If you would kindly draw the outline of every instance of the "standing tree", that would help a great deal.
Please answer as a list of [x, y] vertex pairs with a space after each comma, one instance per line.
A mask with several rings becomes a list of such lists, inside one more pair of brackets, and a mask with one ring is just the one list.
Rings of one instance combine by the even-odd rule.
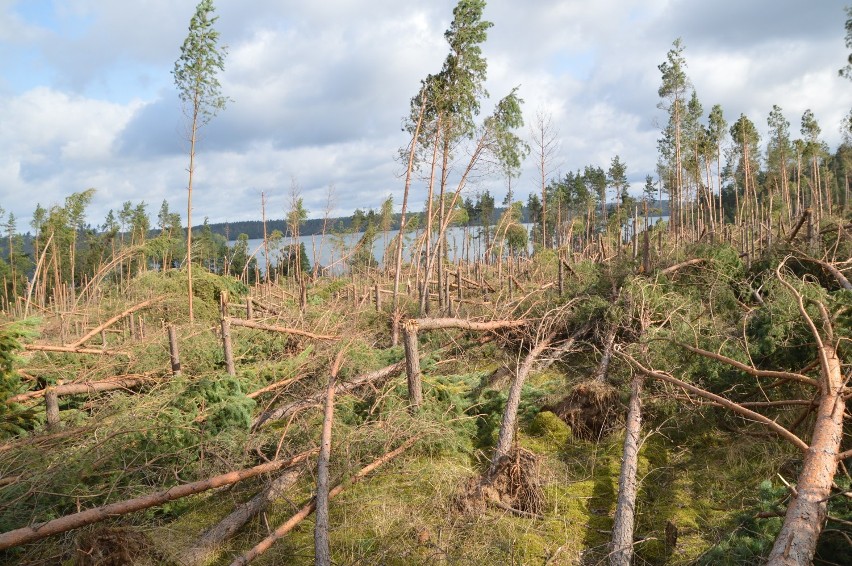
[[668, 165], [673, 176], [670, 191], [671, 226], [679, 231], [682, 227], [683, 219], [683, 213], [681, 205], [683, 200], [683, 185], [681, 143], [681, 130], [683, 124], [686, 100], [685, 96], [690, 84], [685, 71], [686, 63], [683, 53], [684, 48], [682, 40], [678, 37], [673, 44], [673, 48], [667, 53], [667, 60], [658, 66], [662, 76], [662, 83], [658, 91], [661, 100], [658, 107], [669, 112], [669, 124], [664, 132], [670, 135], [672, 148], [671, 161]]
[[[845, 39], [845, 44], [848, 49], [852, 50], [852, 6], [847, 6], [845, 9], [847, 16], [845, 23], [845, 28], [846, 32]], [[849, 53], [847, 65], [839, 70], [838, 72], [840, 76], [852, 80], [852, 53]]]
[[548, 247], [548, 242], [546, 225], [547, 203], [547, 181], [552, 175], [555, 168], [554, 159], [559, 149], [558, 131], [552, 123], [552, 116], [538, 110], [532, 129], [532, 139], [538, 161], [538, 168], [541, 191], [541, 212], [542, 244], [544, 248]]
[[195, 14], [190, 21], [188, 34], [181, 48], [181, 54], [175, 64], [173, 74], [180, 98], [184, 106], [184, 112], [189, 120], [189, 129], [188, 136], [190, 144], [188, 173], [187, 224], [187, 282], [190, 322], [194, 321], [192, 282], [192, 225], [191, 221], [193, 178], [195, 167], [195, 155], [199, 128], [207, 123], [225, 106], [228, 99], [221, 94], [221, 86], [217, 77], [218, 73], [224, 71], [224, 58], [227, 52], [226, 48], [218, 46], [219, 33], [213, 27], [218, 17], [213, 15], [215, 8], [212, 0], [201, 0], [197, 5]]

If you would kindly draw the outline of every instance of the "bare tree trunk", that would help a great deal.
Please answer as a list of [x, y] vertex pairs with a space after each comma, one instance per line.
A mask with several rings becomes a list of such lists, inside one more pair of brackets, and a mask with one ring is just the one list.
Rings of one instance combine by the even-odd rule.
[[613, 526], [610, 559], [610, 566], [631, 566], [633, 555], [633, 537], [635, 517], [635, 508], [637, 493], [637, 474], [640, 443], [641, 419], [641, 394], [643, 382], [642, 376], [637, 373], [632, 380], [623, 451], [623, 456], [620, 473], [618, 495]]
[[295, 484], [302, 472], [302, 467], [288, 469], [272, 482], [263, 490], [247, 502], [240, 505], [231, 513], [217, 524], [209, 529], [188, 549], [183, 552], [179, 562], [184, 566], [199, 566], [212, 562], [218, 554], [220, 546], [232, 537], [251, 520], [262, 512], [274, 501], [280, 498]]
[[534, 346], [517, 369], [515, 378], [511, 386], [501, 422], [497, 443], [491, 463], [489, 475], [494, 473], [500, 458], [508, 454], [514, 441], [515, 429], [522, 388], [538, 357], [548, 348], [555, 337], [554, 331]]
[[60, 412], [58, 402], [58, 394], [54, 388], [48, 388], [45, 392], [45, 406], [47, 430], [53, 432], [54, 432], [60, 427]]
[[129, 513], [150, 508], [164, 503], [219, 487], [230, 485], [258, 475], [294, 465], [310, 456], [316, 450], [310, 450], [287, 460], [276, 460], [246, 469], [233, 471], [196, 482], [180, 485], [151, 494], [82, 511], [54, 519], [45, 523], [28, 526], [0, 534], [0, 550], [14, 547], [46, 538], [50, 536]]
[[799, 475], [794, 498], [788, 507], [783, 524], [768, 559], [768, 566], [808, 565], [812, 563], [817, 543], [827, 515], [827, 503], [838, 462], [838, 455], [842, 439], [845, 404], [842, 393], [844, 386], [839, 359], [833, 345], [825, 344], [821, 353], [825, 362], [823, 388], [810, 445], [805, 454], [802, 471]]
[[179, 376], [181, 373], [181, 369], [176, 331], [173, 324], [169, 324], [168, 329], [168, 334], [171, 370], [173, 376]]
[[403, 323], [403, 341], [406, 357], [405, 362], [409, 400], [412, 408], [416, 409], [421, 405], [423, 400], [422, 393], [422, 383], [419, 359], [417, 327], [413, 320], [408, 320]]
[[345, 349], [338, 353], [332, 368], [327, 392], [317, 467], [316, 507], [315, 538], [315, 565], [320, 566], [331, 566], [329, 531], [329, 465], [331, 449], [331, 440], [334, 415], [334, 400], [336, 379]]

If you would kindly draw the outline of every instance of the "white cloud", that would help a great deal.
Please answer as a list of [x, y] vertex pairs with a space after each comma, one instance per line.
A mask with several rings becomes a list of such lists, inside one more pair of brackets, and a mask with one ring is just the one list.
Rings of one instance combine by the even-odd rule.
[[[842, 39], [842, 1], [832, 0], [806, 6], [792, 0], [750, 2], [681, 0], [573, 2], [542, 0], [525, 3], [491, 0], [484, 16], [495, 24], [482, 51], [488, 60], [491, 104], [519, 84], [528, 124], [539, 108], [549, 111], [562, 140], [558, 161], [563, 172], [590, 164], [605, 167], [619, 153], [635, 184], [654, 170], [662, 111], [656, 109], [660, 65], [675, 37], [683, 37], [689, 74], [706, 110], [720, 102], [730, 122], [744, 112], [762, 129], [773, 103], [783, 107], [795, 135], [802, 110], [812, 108], [821, 124], [826, 142], [838, 144], [837, 124], [848, 111], [849, 85], [835, 76], [847, 55]], [[258, 218], [261, 190], [268, 194], [270, 215], [282, 216], [292, 176], [300, 183], [308, 210], [321, 215], [328, 185], [336, 185], [336, 213], [377, 206], [390, 191], [401, 203], [401, 164], [393, 159], [407, 140], [399, 127], [422, 78], [439, 70], [448, 50], [442, 35], [450, 22], [454, 0], [412, 2], [402, 8], [397, 1], [332, 0], [310, 3], [299, 0], [216, 1], [222, 43], [230, 47], [221, 86], [233, 102], [202, 131], [194, 219], [218, 221]], [[146, 200], [153, 217], [164, 198], [176, 210], [184, 210], [187, 160], [179, 105], [170, 74], [197, 0], [130, 2], [74, 0], [59, 4], [52, 27], [17, 17], [9, 0], [0, 0], [0, 53], [32, 65], [33, 72], [23, 79], [19, 63], [0, 84], [0, 203], [21, 218], [29, 217], [36, 204], [61, 203], [67, 194], [94, 185], [98, 190], [88, 219], [100, 224], [107, 210], [124, 202]], [[539, 183], [532, 158], [514, 187], [521, 199]], [[471, 190], [489, 188], [500, 200], [506, 183], [497, 176], [475, 179]], [[411, 200], [416, 208], [425, 200], [424, 182], [416, 181]]]

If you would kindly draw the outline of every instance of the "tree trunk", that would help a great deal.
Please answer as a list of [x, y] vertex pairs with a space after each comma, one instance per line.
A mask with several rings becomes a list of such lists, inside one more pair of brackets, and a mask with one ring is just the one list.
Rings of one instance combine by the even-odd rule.
[[170, 359], [171, 371], [173, 376], [179, 376], [181, 373], [181, 369], [176, 331], [173, 324], [169, 324], [168, 329]]
[[827, 515], [827, 503], [837, 465], [837, 459], [843, 434], [843, 424], [845, 405], [842, 394], [844, 385], [839, 359], [833, 346], [827, 344], [822, 348], [824, 356], [828, 363], [825, 369], [825, 380], [810, 445], [806, 452], [801, 473], [798, 478], [796, 494], [788, 507], [784, 522], [769, 557], [768, 566], [808, 565], [812, 563], [818, 539]]
[[640, 442], [641, 420], [641, 393], [643, 382], [641, 375], [637, 373], [632, 380], [623, 451], [623, 456], [620, 473], [618, 495], [615, 513], [610, 558], [610, 566], [631, 566], [633, 555], [633, 537], [635, 518], [635, 508], [637, 493], [637, 473]]
[[419, 359], [417, 326], [414, 321], [409, 319], [403, 323], [403, 342], [406, 356], [405, 363], [407, 379], [408, 391], [410, 405], [415, 409], [419, 407], [422, 403], [422, 383]]
[[221, 545], [232, 538], [240, 529], [266, 509], [271, 503], [280, 498], [295, 484], [302, 472], [302, 467], [288, 469], [249, 501], [240, 505], [231, 513], [217, 524], [205, 532], [193, 546], [183, 552], [179, 562], [184, 566], [199, 566], [212, 562], [218, 554]]
[[328, 507], [329, 497], [329, 464], [331, 448], [331, 441], [334, 407], [335, 379], [332, 375], [328, 388], [326, 400], [317, 470], [315, 540], [315, 566], [330, 566], [331, 562], [329, 543], [329, 511]]
[[129, 513], [145, 509], [212, 489], [233, 484], [258, 475], [294, 465], [310, 456], [316, 450], [310, 450], [287, 460], [276, 460], [246, 469], [234, 471], [196, 482], [180, 485], [148, 495], [82, 511], [54, 519], [45, 523], [28, 526], [0, 534], [0, 550], [6, 549], [43, 539], [50, 536]]
[[45, 390], [45, 406], [47, 430], [53, 432], [54, 432], [60, 427], [60, 413], [58, 401], [58, 395], [55, 389], [51, 387]]
[[537, 343], [527, 355], [517, 370], [515, 378], [511, 386], [501, 422], [497, 443], [491, 463], [489, 475], [493, 474], [500, 459], [509, 453], [513, 443], [518, 409], [523, 386], [537, 359], [550, 345], [555, 336], [555, 331]]

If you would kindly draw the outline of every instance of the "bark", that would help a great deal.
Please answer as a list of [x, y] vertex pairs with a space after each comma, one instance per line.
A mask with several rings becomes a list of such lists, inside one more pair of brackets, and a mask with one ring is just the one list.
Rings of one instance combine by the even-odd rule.
[[60, 426], [60, 412], [58, 402], [58, 396], [54, 388], [48, 388], [45, 393], [45, 403], [46, 421], [47, 429], [50, 431], [56, 431]]
[[[285, 535], [313, 512], [315, 508], [315, 500], [311, 500], [308, 504], [254, 547], [233, 561], [230, 566], [244, 566], [269, 549], [273, 543]], [[416, 443], [420, 437], [412, 437], [396, 449], [378, 458], [360, 470], [347, 482], [336, 485], [329, 493], [329, 499], [332, 499], [338, 495], [347, 487], [361, 480], [377, 468], [393, 459]]]
[[837, 465], [842, 437], [845, 405], [842, 394], [844, 386], [839, 359], [832, 345], [823, 345], [822, 357], [827, 361], [824, 368], [825, 383], [818, 409], [810, 446], [806, 451], [802, 469], [797, 481], [796, 494], [788, 507], [783, 524], [769, 557], [768, 565], [807, 565], [812, 563], [818, 540], [827, 516], [827, 503]]
[[263, 490], [247, 502], [240, 505], [231, 513], [214, 526], [209, 529], [188, 549], [183, 552], [179, 560], [183, 566], [199, 566], [209, 563], [215, 559], [219, 552], [219, 548], [250, 521], [261, 513], [274, 501], [281, 498], [296, 482], [302, 473], [303, 468], [292, 468], [287, 470], [272, 482]]
[[255, 329], [296, 335], [319, 340], [339, 340], [338, 336], [319, 334], [292, 328], [270, 325], [232, 318], [229, 318], [230, 325]]
[[641, 375], [637, 374], [633, 377], [627, 419], [622, 461], [619, 482], [619, 487], [614, 520], [610, 559], [610, 566], [631, 566], [633, 555], [633, 538], [636, 508], [638, 459], [640, 446], [641, 418], [641, 394], [643, 382]]
[[0, 534], [0, 550], [14, 547], [115, 517], [163, 504], [170, 501], [203, 492], [212, 489], [233, 484], [258, 475], [291, 466], [304, 460], [317, 450], [310, 450], [287, 460], [277, 460], [246, 469], [230, 472], [200, 481], [182, 485], [144, 496], [107, 505], [68, 515], [43, 523], [17, 529]]
[[507, 455], [511, 449], [514, 438], [517, 415], [522, 389], [525, 381], [531, 371], [538, 357], [549, 347], [555, 336], [555, 331], [536, 344], [517, 369], [516, 376], [511, 386], [501, 422], [497, 443], [489, 471], [489, 475], [493, 474], [501, 457]]
[[408, 392], [410, 405], [415, 409], [422, 404], [422, 383], [419, 359], [417, 326], [415, 320], [409, 319], [403, 323], [403, 342], [405, 353], [405, 367], [406, 371]]
[[[281, 407], [263, 413], [253, 420], [252, 428], [256, 429], [271, 421], [279, 420], [306, 408], [315, 406], [325, 398], [325, 391], [290, 403]], [[360, 375], [352, 380], [344, 383], [338, 383], [335, 388], [335, 395], [350, 392], [363, 385], [376, 382], [402, 372], [405, 367], [405, 360], [375, 371]]]

